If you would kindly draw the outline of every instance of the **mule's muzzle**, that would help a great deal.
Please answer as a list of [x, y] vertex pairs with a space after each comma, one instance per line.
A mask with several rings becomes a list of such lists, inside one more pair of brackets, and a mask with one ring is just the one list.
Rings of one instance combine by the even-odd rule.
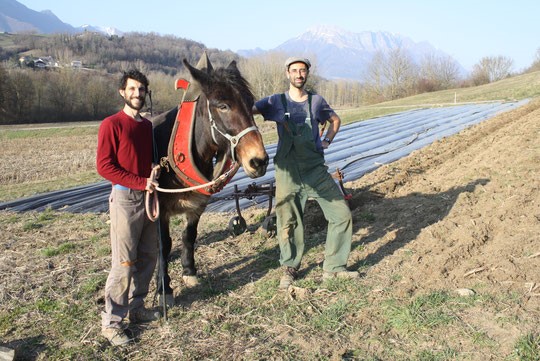
[[252, 178], [255, 178], [263, 176], [266, 172], [269, 161], [269, 158], [267, 154], [266, 154], [264, 158], [256, 157], [250, 159], [249, 163], [250, 169], [245, 169], [247, 175]]

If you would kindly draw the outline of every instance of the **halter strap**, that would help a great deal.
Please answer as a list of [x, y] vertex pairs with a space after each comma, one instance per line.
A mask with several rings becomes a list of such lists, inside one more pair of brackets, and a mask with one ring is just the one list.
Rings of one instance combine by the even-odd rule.
[[243, 130], [235, 136], [231, 136], [230, 134], [220, 131], [215, 122], [211, 113], [210, 108], [209, 102], [207, 99], [207, 108], [209, 116], [209, 120], [211, 125], [211, 132], [213, 141], [217, 144], [215, 133], [216, 131], [228, 140], [229, 140], [231, 147], [231, 155], [233, 162], [236, 162], [235, 149], [241, 138], [248, 133], [252, 131], [257, 131], [259, 127], [255, 126], [249, 127]]

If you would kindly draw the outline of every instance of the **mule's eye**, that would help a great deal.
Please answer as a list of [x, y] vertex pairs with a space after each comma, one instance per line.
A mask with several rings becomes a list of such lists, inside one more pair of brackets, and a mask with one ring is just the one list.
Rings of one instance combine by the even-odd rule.
[[226, 112], [230, 110], [229, 106], [228, 105], [224, 103], [219, 103], [217, 107], [219, 111], [224, 112]]

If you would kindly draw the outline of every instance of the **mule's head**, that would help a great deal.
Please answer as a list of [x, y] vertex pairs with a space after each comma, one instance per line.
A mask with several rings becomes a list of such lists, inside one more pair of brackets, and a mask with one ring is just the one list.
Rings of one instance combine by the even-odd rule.
[[184, 64], [190, 73], [193, 80], [200, 89], [204, 96], [199, 100], [206, 103], [209, 113], [210, 125], [214, 127], [212, 139], [218, 147], [232, 153], [232, 157], [242, 165], [246, 174], [252, 178], [260, 177], [265, 174], [268, 163], [268, 155], [264, 147], [261, 134], [256, 126], [252, 112], [255, 99], [247, 81], [241, 75], [234, 60], [227, 68], [213, 69], [209, 62], [203, 71], [192, 66], [184, 59]]

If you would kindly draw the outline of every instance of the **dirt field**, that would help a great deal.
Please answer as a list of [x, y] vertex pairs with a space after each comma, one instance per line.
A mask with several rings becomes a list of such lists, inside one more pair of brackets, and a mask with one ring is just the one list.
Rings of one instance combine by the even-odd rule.
[[[508, 304], [506, 309], [483, 310], [473, 307], [461, 320], [472, 328], [484, 330], [488, 336], [500, 344], [500, 354], [494, 360], [509, 354], [517, 336], [527, 332], [539, 332], [540, 306], [540, 110], [538, 102], [512, 112], [506, 113], [414, 153], [405, 159], [383, 167], [350, 185], [355, 194], [356, 245], [364, 245], [362, 252], [353, 252], [353, 264], [369, 264], [364, 278], [374, 280], [380, 285], [381, 294], [373, 293], [373, 303], [388, 290], [407, 298], [433, 290], [454, 290], [469, 288], [480, 294], [499, 295], [512, 295], [518, 302]], [[505, 317], [516, 317], [522, 321], [510, 327], [500, 320]], [[359, 221], [367, 211], [376, 219], [370, 223]], [[397, 280], [393, 275], [402, 275]]]
[[[0, 344], [18, 349], [21, 359], [204, 360], [538, 360], [540, 350], [540, 100], [498, 116], [427, 147], [346, 185], [353, 195], [351, 203], [354, 222], [353, 246], [349, 266], [362, 272], [360, 284], [321, 284], [320, 277], [325, 232], [324, 219], [317, 206], [309, 204], [307, 220], [309, 249], [301, 270], [302, 280], [287, 295], [276, 291], [279, 277], [276, 240], [263, 237], [254, 228], [260, 220], [260, 211], [245, 212], [252, 231], [232, 239], [225, 230], [230, 215], [205, 214], [199, 227], [200, 235], [196, 256], [203, 287], [188, 290], [181, 285], [178, 251], [173, 252], [172, 274], [178, 307], [171, 308], [169, 325], [136, 329], [138, 342], [121, 351], [111, 349], [99, 335], [99, 312], [102, 306], [103, 283], [109, 263], [106, 215], [14, 214], [3, 212], [0, 219], [4, 231], [0, 236], [2, 280], [0, 284]], [[517, 353], [517, 344], [532, 336], [532, 340]], [[59, 254], [43, 255], [44, 247], [59, 250]], [[175, 225], [174, 237], [180, 237], [181, 221]], [[72, 250], [60, 251], [64, 244], [74, 244]], [[533, 349], [530, 358], [522, 356], [526, 348]], [[75, 304], [82, 312], [71, 312]]]

